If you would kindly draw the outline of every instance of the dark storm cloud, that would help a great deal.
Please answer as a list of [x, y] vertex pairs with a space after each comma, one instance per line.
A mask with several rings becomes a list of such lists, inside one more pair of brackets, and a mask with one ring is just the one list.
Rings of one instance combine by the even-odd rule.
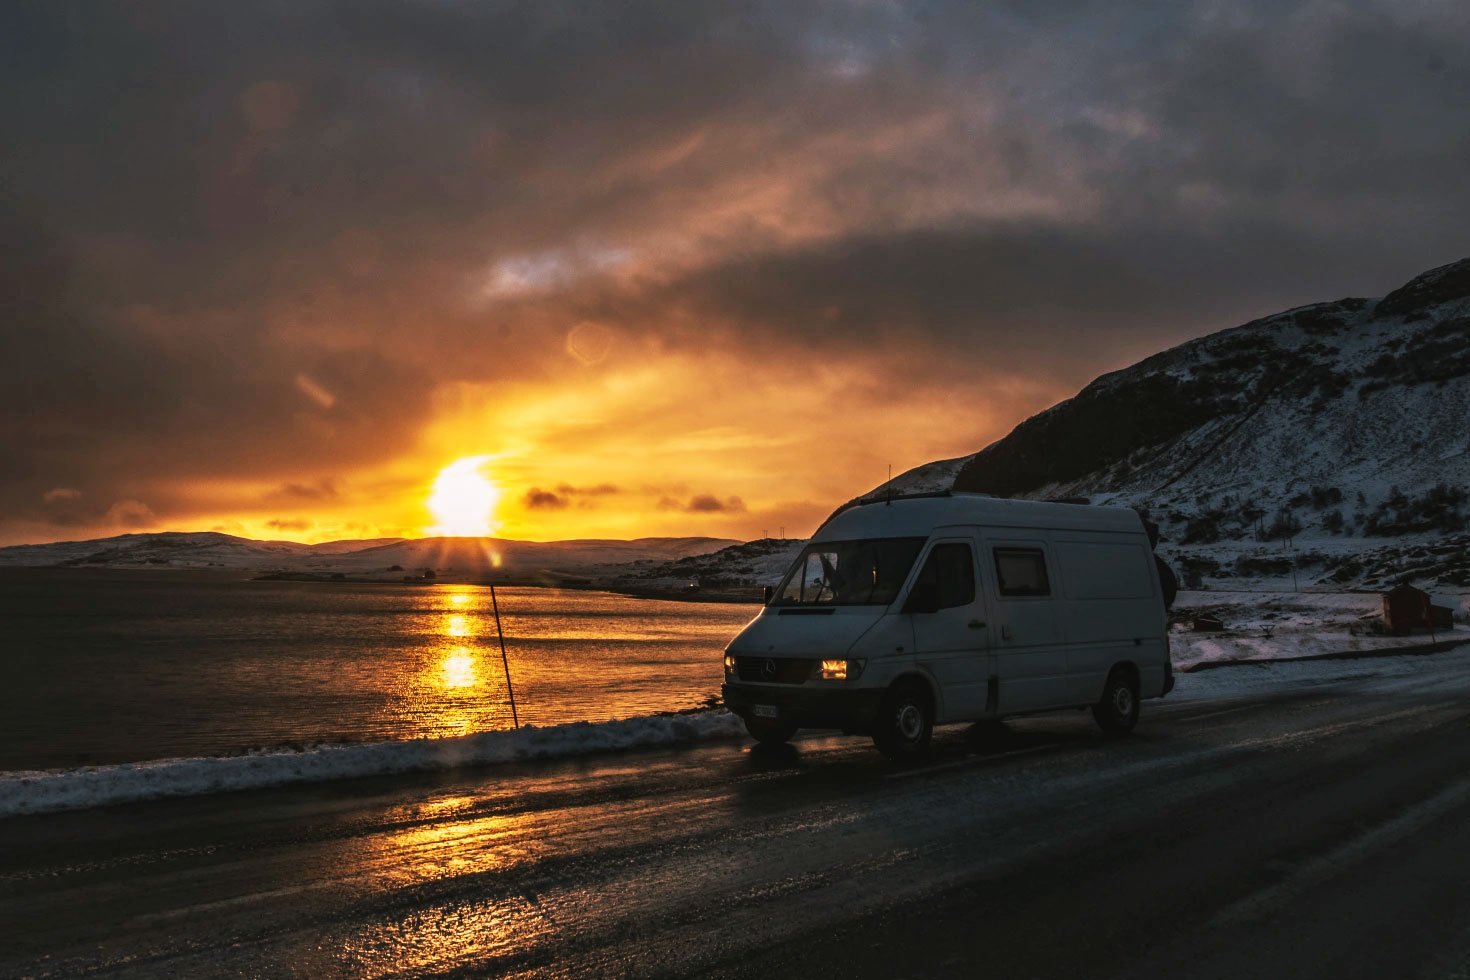
[[560, 493], [571, 496], [606, 496], [621, 493], [622, 489], [615, 484], [607, 483], [579, 487], [564, 483], [558, 485], [556, 489]]
[[569, 506], [570, 502], [566, 496], [534, 487], [525, 493], [524, 502], [526, 507], [530, 509], [563, 509]]
[[269, 495], [269, 499], [291, 501], [328, 501], [336, 499], [340, 492], [335, 480], [324, 478], [311, 483], [300, 483], [292, 482], [284, 483]]
[[564, 510], [575, 502], [580, 507], [589, 508], [595, 506], [595, 499], [622, 493], [622, 488], [609, 482], [587, 486], [579, 486], [563, 483], [557, 485], [554, 492], [536, 487], [531, 488], [523, 497], [523, 502], [527, 508], [535, 510]]
[[1012, 366], [1086, 367], [1139, 339], [1163, 343], [1290, 305], [1349, 294], [1378, 295], [1426, 267], [1470, 252], [1458, 215], [1470, 205], [1470, 40], [1470, 7], [1428, 4], [1395, 20], [1392, 5], [1177, 6], [1099, 18], [1115, 30], [1079, 41], [1091, 17], [1050, 19], [1057, 49], [1042, 61], [1053, 73], [1040, 79], [1020, 57], [990, 134], [1003, 141], [1011, 179], [1031, 168], [1048, 169], [1072, 207], [1054, 216], [998, 219], [959, 214], [926, 227], [859, 229], [836, 239], [737, 257], [658, 287], [651, 296], [601, 296], [601, 315], [614, 317], [621, 301], [645, 316], [658, 307], [691, 305], [707, 320], [728, 320], [752, 334], [831, 347], [888, 341], [932, 358], [935, 347], [972, 359], [928, 365], [969, 370], [998, 353]]
[[625, 348], [567, 344], [574, 323], [606, 323], [659, 349], [721, 349], [752, 356], [888, 358], [899, 390], [926, 376], [1042, 373], [1076, 385], [1119, 358], [1287, 305], [1346, 294], [1380, 294], [1416, 272], [1470, 252], [1463, 232], [1470, 191], [1470, 7], [1445, 3], [1207, 3], [624, 4], [490, 3], [33, 4], [0, 12], [0, 316], [0, 506], [41, 520], [138, 519], [168, 506], [159, 481], [253, 476], [280, 487], [276, 500], [326, 499], [324, 474], [395, 455], [423, 427], [437, 387], [460, 380], [544, 379]]
[[700, 514], [725, 513], [744, 513], [747, 509], [745, 502], [737, 495], [722, 499], [712, 494], [696, 494], [685, 502], [668, 496], [658, 500], [657, 509], [664, 511], [677, 511]]

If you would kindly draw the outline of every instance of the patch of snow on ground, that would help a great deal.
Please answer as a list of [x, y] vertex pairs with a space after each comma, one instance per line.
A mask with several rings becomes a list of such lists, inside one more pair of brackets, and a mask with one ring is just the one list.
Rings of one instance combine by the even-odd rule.
[[1387, 656], [1345, 661], [1341, 660], [1251, 664], [1179, 675], [1175, 688], [1164, 700], [1164, 704], [1232, 699], [1293, 688], [1303, 688], [1369, 678], [1413, 678], [1424, 673], [1426, 661], [1442, 657], [1470, 657], [1470, 645], [1427, 658], [1418, 656]]
[[290, 784], [574, 756], [625, 749], [744, 737], [746, 731], [738, 718], [723, 710], [687, 714], [649, 716], [602, 723], [581, 722], [551, 727], [489, 732], [453, 738], [310, 747], [304, 750], [270, 751], [232, 757], [171, 759], [57, 771], [0, 773], [0, 818], [155, 799], [270, 787]]
[[[1382, 608], [1380, 595], [1367, 593], [1211, 592], [1180, 592], [1172, 614], [1176, 621], [1170, 632], [1171, 653], [1176, 670], [1187, 671], [1207, 662], [1247, 660], [1264, 661], [1340, 653], [1385, 651], [1454, 639], [1470, 640], [1470, 630], [1464, 627], [1402, 636], [1374, 634], [1370, 624]], [[1221, 631], [1193, 632], [1189, 621], [1202, 613], [1217, 616], [1226, 628]]]

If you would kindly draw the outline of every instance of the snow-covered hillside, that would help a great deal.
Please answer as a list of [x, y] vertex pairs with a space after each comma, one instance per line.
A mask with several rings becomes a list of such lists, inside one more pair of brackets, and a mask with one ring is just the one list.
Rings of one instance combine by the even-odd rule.
[[466, 538], [383, 539], [332, 542], [314, 545], [282, 541], [260, 541], [213, 532], [133, 534], [98, 540], [0, 548], [0, 566], [78, 566], [218, 568], [295, 573], [396, 576], [428, 569], [463, 576], [483, 576], [493, 570], [505, 575], [588, 575], [633, 562], [664, 562], [711, 552], [735, 543], [728, 539], [697, 537], [543, 542]]
[[908, 470], [889, 483], [885, 483], [866, 496], [881, 497], [884, 493], [903, 494], [917, 494], [938, 492], [952, 489], [957, 475], [977, 454], [935, 461]]
[[[76, 566], [87, 565], [219, 567], [249, 569], [278, 566], [316, 554], [316, 546], [286, 541], [261, 541], [215, 532], [129, 533], [103, 539], [33, 545], [23, 545], [0, 548], [0, 566]], [[380, 540], [360, 542], [359, 547], [367, 547], [384, 542]], [[326, 549], [340, 548], [341, 541], [319, 547]]]
[[948, 488], [1034, 498], [1087, 497], [1093, 501], [1138, 507], [1161, 524], [1167, 550], [1208, 577], [1267, 578], [1290, 584], [1289, 569], [1341, 585], [1373, 585], [1399, 576], [1470, 587], [1463, 534], [1470, 526], [1470, 258], [1425, 273], [1380, 300], [1345, 299], [1301, 307], [1195, 340], [1093, 381], [1077, 395], [1027, 420], [1004, 438], [970, 457], [927, 464], [894, 479], [895, 492], [922, 492]]

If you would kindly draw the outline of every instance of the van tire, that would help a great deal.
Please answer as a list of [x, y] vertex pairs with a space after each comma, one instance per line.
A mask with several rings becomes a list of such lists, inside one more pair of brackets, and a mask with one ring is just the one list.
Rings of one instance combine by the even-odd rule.
[[796, 725], [764, 719], [754, 719], [746, 718], [744, 723], [748, 733], [758, 743], [764, 745], [779, 745], [787, 743], [796, 733], [798, 729]]
[[916, 759], [926, 754], [933, 732], [935, 711], [932, 698], [926, 687], [919, 683], [909, 682], [896, 685], [885, 695], [876, 717], [872, 737], [875, 746], [889, 758], [900, 761]]
[[1136, 675], [1125, 667], [1115, 667], [1108, 676], [1102, 697], [1092, 708], [1095, 721], [1104, 732], [1113, 735], [1128, 734], [1136, 726], [1139, 714], [1139, 693]]

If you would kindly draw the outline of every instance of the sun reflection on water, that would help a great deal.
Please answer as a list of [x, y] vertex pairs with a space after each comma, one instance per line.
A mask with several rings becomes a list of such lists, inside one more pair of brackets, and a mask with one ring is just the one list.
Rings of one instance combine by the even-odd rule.
[[488, 628], [483, 615], [489, 612], [488, 594], [479, 586], [452, 584], [417, 593], [427, 599], [420, 614], [418, 634], [420, 641], [411, 673], [404, 677], [402, 692], [403, 715], [417, 737], [446, 738], [511, 727], [506, 695], [497, 657], [493, 666], [481, 647]]
[[[412, 605], [411, 620], [402, 631], [402, 657], [384, 682], [393, 688], [392, 706], [385, 713], [385, 726], [401, 738], [447, 738], [513, 728], [508, 674], [512, 675], [520, 721], [535, 724], [628, 717], [699, 702], [718, 681], [719, 649], [749, 612], [744, 607], [725, 609], [672, 603], [645, 605], [621, 597], [511, 587], [499, 597], [508, 664], [502, 663], [500, 637], [488, 586], [443, 582], [403, 592]], [[710, 651], [697, 660], [689, 649]]]
[[442, 686], [449, 691], [477, 686], [479, 682], [478, 673], [478, 659], [467, 647], [457, 646], [450, 649], [440, 662], [440, 669]]

